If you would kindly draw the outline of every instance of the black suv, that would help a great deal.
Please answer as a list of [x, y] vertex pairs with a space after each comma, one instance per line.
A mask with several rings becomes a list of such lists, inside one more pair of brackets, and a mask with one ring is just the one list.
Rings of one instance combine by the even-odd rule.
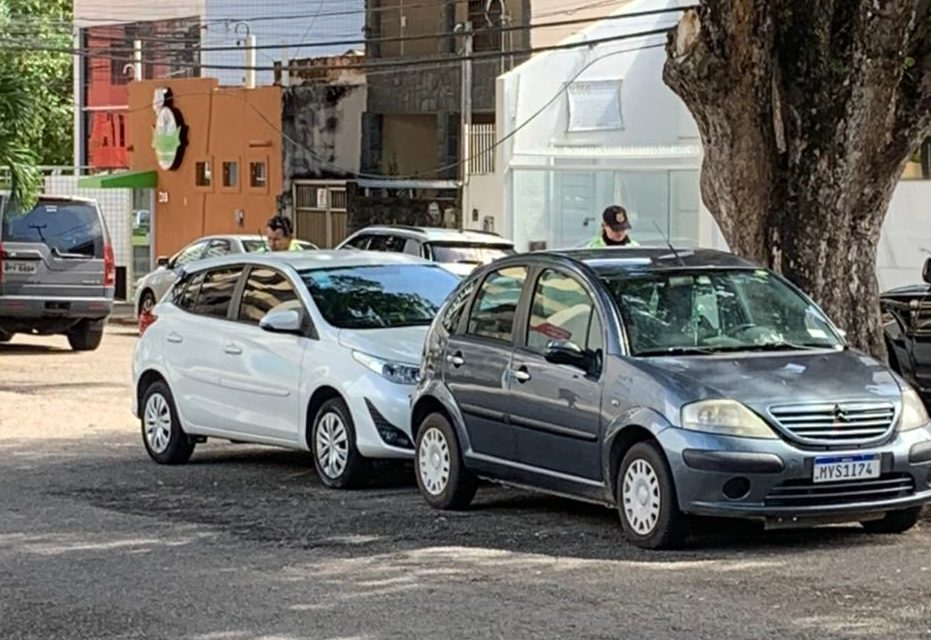
[[891, 367], [917, 389], [927, 407], [931, 410], [931, 257], [925, 261], [923, 272], [923, 284], [893, 289], [882, 294], [881, 300], [886, 341]]
[[43, 335], [64, 334], [75, 351], [95, 350], [101, 343], [105, 322], [112, 310], [115, 284], [115, 265], [113, 248], [104, 218], [93, 200], [42, 196], [32, 211], [20, 212], [4, 207], [0, 229], [0, 342], [8, 342], [16, 332]]

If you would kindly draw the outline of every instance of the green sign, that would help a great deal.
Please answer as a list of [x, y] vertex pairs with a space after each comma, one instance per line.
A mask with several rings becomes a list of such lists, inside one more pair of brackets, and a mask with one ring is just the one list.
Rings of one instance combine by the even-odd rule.
[[167, 88], [155, 89], [153, 100], [153, 108], [156, 114], [156, 121], [153, 133], [152, 144], [159, 167], [166, 171], [177, 169], [180, 164], [185, 144], [184, 134], [185, 128], [180, 113], [172, 107], [172, 91]]

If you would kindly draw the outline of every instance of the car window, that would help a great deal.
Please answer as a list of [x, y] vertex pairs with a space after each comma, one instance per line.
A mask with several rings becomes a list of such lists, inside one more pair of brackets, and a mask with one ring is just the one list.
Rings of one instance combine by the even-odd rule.
[[459, 283], [459, 278], [440, 267], [428, 264], [408, 264], [331, 268], [310, 270], [299, 272], [321, 315], [331, 326], [347, 329], [371, 329], [410, 326], [425, 326], [431, 324], [442, 304]]
[[224, 256], [229, 254], [231, 249], [229, 241], [225, 240], [212, 240], [210, 243], [205, 252], [203, 257], [204, 259], [208, 258]]
[[459, 289], [448, 307], [442, 320], [442, 324], [448, 333], [455, 333], [459, 330], [461, 319], [468, 305], [468, 303], [477, 285], [477, 280], [473, 280]]
[[597, 309], [585, 288], [577, 279], [556, 270], [548, 270], [543, 272], [537, 282], [531, 304], [531, 310], [526, 333], [526, 347], [541, 354], [546, 352], [547, 345], [554, 340], [569, 341], [583, 348], [588, 348], [589, 334], [593, 313], [597, 315]]
[[265, 240], [242, 240], [243, 249], [247, 253], [264, 252], [268, 251], [268, 245]]
[[523, 267], [511, 267], [493, 272], [486, 277], [472, 307], [469, 319], [467, 334], [508, 342], [512, 340], [514, 318], [523, 286], [527, 276], [527, 269]]
[[603, 274], [602, 278], [617, 303], [623, 317], [634, 355], [653, 355], [675, 350], [694, 349], [717, 351], [737, 351], [758, 350], [779, 346], [791, 348], [841, 348], [842, 343], [821, 311], [774, 274], [765, 270], [704, 270], [699, 272], [678, 271], [629, 274]]
[[404, 245], [403, 253], [407, 254], [422, 257], [423, 254], [422, 249], [422, 244], [418, 240], [412, 239], [407, 239]]
[[227, 318], [229, 308], [237, 283], [242, 272], [242, 267], [233, 267], [213, 270], [208, 272], [204, 278], [193, 310], [195, 314], [217, 318]]
[[357, 237], [349, 241], [345, 244], [344, 248], [350, 248], [354, 249], [365, 250], [368, 246], [369, 242], [372, 237], [371, 235], [366, 234]]
[[503, 257], [515, 254], [514, 249], [508, 246], [500, 246], [474, 243], [452, 242], [431, 242], [429, 246], [433, 260], [440, 263], [455, 264], [487, 264]]
[[297, 293], [290, 281], [281, 273], [272, 269], [263, 267], [252, 269], [244, 289], [238, 315], [238, 320], [251, 324], [258, 325], [261, 319], [271, 311], [276, 309], [293, 308], [300, 311], [302, 307]]
[[5, 242], [39, 243], [60, 254], [102, 258], [104, 254], [105, 231], [95, 205], [78, 202], [40, 201], [34, 208], [25, 214], [8, 209], [3, 215], [0, 237]]
[[194, 303], [196, 302], [200, 287], [204, 278], [204, 272], [200, 272], [193, 275], [187, 280], [175, 287], [173, 301], [176, 306], [186, 311], [193, 312]]
[[202, 255], [207, 243], [203, 241], [191, 245], [181, 251], [174, 260], [172, 266], [175, 268], [181, 267], [187, 264], [198, 260]]
[[392, 235], [379, 235], [373, 237], [367, 250], [374, 251], [399, 253], [404, 251], [405, 239], [401, 237]]

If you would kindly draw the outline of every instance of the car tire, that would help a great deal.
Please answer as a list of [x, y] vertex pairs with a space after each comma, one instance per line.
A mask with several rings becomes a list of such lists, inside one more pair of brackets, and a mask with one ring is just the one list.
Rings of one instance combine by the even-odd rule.
[[351, 489], [363, 486], [370, 476], [371, 465], [357, 450], [354, 424], [348, 407], [342, 398], [332, 398], [324, 403], [315, 416], [310, 445], [316, 471], [324, 485], [333, 489]]
[[96, 350], [101, 344], [103, 336], [103, 323], [84, 320], [75, 325], [67, 334], [68, 341], [72, 349], [80, 352]]
[[882, 519], [862, 522], [860, 523], [867, 532], [875, 534], [901, 534], [913, 528], [917, 523], [920, 517], [922, 508], [920, 507], [906, 509], [888, 512]]
[[138, 328], [141, 336], [152, 322], [152, 311], [156, 304], [156, 298], [152, 291], [147, 289], [141, 294], [138, 311]]
[[626, 453], [619, 467], [617, 481], [617, 505], [625, 537], [635, 546], [648, 549], [671, 549], [683, 545], [688, 536], [688, 520], [679, 508], [673, 478], [664, 454], [655, 442], [641, 442], [636, 444]]
[[189, 460], [195, 448], [195, 443], [184, 431], [180, 423], [171, 391], [164, 382], [158, 381], [150, 385], [144, 392], [141, 407], [141, 424], [143, 441], [148, 454], [156, 463], [169, 465], [182, 464]]
[[427, 416], [421, 424], [417, 434], [414, 466], [418, 486], [423, 497], [430, 506], [442, 510], [459, 510], [466, 509], [472, 501], [478, 488], [477, 478], [464, 464], [457, 436], [448, 419], [440, 413], [434, 413]]

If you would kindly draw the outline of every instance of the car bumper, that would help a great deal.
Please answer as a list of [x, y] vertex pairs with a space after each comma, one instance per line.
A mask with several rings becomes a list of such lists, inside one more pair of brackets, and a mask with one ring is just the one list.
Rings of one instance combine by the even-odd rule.
[[[716, 436], [674, 428], [665, 430], [659, 436], [670, 462], [681, 508], [684, 512], [700, 515], [760, 519], [784, 524], [803, 523], [808, 520], [845, 521], [868, 518], [871, 514], [922, 505], [931, 501], [931, 425], [925, 428], [897, 434], [885, 445], [858, 449], [802, 450], [782, 440], [769, 440]], [[813, 483], [815, 457], [880, 454], [880, 478], [837, 482]]]
[[365, 372], [347, 387], [345, 396], [351, 412], [356, 432], [356, 446], [362, 456], [369, 458], [402, 459], [413, 459], [414, 452], [410, 430], [410, 399], [415, 390], [413, 385], [399, 385], [391, 382], [365, 368]]
[[3, 296], [0, 300], [0, 316], [18, 319], [47, 319], [64, 318], [85, 319], [83, 318], [100, 319], [104, 318], [112, 314], [113, 304], [112, 298], [104, 297], [71, 298], [67, 297], [50, 298]]

